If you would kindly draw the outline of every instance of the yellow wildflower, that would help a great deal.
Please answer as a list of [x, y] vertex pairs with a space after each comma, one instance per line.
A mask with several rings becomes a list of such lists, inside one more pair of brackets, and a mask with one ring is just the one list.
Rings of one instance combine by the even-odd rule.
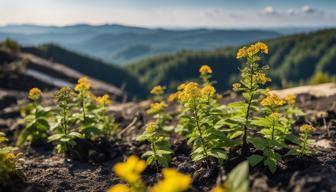
[[31, 89], [30, 90], [28, 96], [28, 98], [35, 101], [39, 99], [40, 99], [41, 95], [42, 95], [42, 91], [38, 88], [33, 88]]
[[181, 91], [184, 90], [184, 89], [188, 83], [183, 83], [179, 85], [177, 89], [177, 90]]
[[140, 175], [144, 170], [146, 168], [145, 161], [142, 160], [137, 157], [138, 156], [132, 155], [126, 161], [126, 162], [121, 163], [117, 163], [114, 167], [114, 171], [116, 174], [118, 176], [124, 180], [129, 183], [136, 183], [142, 181], [139, 179], [141, 179]]
[[151, 91], [150, 92], [151, 94], [158, 95], [162, 95], [164, 93], [165, 87], [158, 85], [154, 87], [153, 87]]
[[291, 94], [289, 95], [288, 95], [283, 99], [290, 105], [291, 105], [295, 104], [296, 100], [296, 96]]
[[256, 73], [256, 80], [262, 84], [264, 84], [271, 81], [272, 80], [268, 77], [267, 77], [265, 73]]
[[112, 102], [109, 97], [109, 95], [105, 94], [105, 95], [98, 97], [95, 98], [96, 102], [100, 105], [108, 105], [112, 104]]
[[225, 190], [219, 186], [217, 186], [213, 188], [211, 192], [225, 192]]
[[258, 42], [253, 45], [258, 49], [258, 51], [262, 52], [266, 54], [268, 54], [269, 50], [267, 45], [266, 44], [261, 42]]
[[81, 77], [78, 81], [77, 85], [75, 86], [75, 90], [78, 91], [89, 90], [91, 87], [91, 83], [88, 78], [89, 77]]
[[190, 100], [193, 99], [200, 98], [202, 95], [200, 87], [198, 83], [193, 82], [189, 82], [183, 87], [183, 91], [179, 94], [179, 98], [178, 98], [181, 102], [185, 102]]
[[232, 86], [234, 91], [238, 91], [241, 86], [241, 84], [239, 83], [234, 83]]
[[170, 168], [167, 168], [162, 171], [164, 179], [160, 181], [150, 189], [150, 192], [181, 192], [185, 191], [189, 188], [191, 183], [191, 179], [190, 176], [180, 173], [174, 169]]
[[240, 59], [247, 56], [247, 48], [245, 47], [243, 47], [239, 49], [236, 56], [237, 59]]
[[131, 189], [127, 186], [122, 184], [118, 184], [114, 186], [112, 186], [109, 190], [108, 188], [107, 192], [131, 192]]
[[215, 88], [211, 85], [205, 85], [201, 90], [202, 95], [209, 96], [213, 96], [216, 92]]
[[147, 111], [148, 114], [152, 114], [160, 112], [165, 108], [169, 106], [163, 101], [155, 103], [153, 103], [151, 104], [149, 109]]
[[274, 94], [268, 93], [266, 98], [265, 98], [261, 101], [261, 105], [264, 106], [281, 106], [285, 104], [285, 101], [281, 99], [278, 95]]
[[236, 58], [239, 59], [244, 58], [242, 57], [247, 57], [247, 56], [251, 57], [256, 54], [261, 52], [262, 53], [268, 54], [268, 46], [264, 43], [260, 42], [256, 42], [258, 43], [253, 44], [248, 47], [242, 47], [237, 53]]
[[199, 71], [202, 75], [207, 74], [211, 74], [213, 72], [211, 68], [209, 67], [211, 66], [206, 65], [202, 65], [199, 70]]
[[280, 118], [281, 114], [277, 112], [273, 112], [270, 116], [275, 119], [276, 119]]
[[300, 126], [299, 130], [302, 132], [306, 133], [310, 133], [314, 131], [315, 129], [311, 126], [313, 125], [307, 124], [303, 124], [305, 125]]
[[145, 129], [146, 133], [154, 133], [157, 127], [157, 123], [153, 122], [149, 122], [146, 126], [146, 131]]
[[175, 92], [177, 93], [173, 93], [168, 96], [168, 99], [167, 97], [168, 102], [173, 102], [177, 100], [178, 98], [178, 96], [179, 92]]

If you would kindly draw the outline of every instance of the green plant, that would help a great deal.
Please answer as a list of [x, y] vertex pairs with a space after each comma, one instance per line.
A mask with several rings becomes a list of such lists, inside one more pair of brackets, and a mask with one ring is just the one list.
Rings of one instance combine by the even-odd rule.
[[167, 121], [171, 119], [170, 115], [164, 110], [167, 108], [167, 104], [163, 100], [164, 88], [161, 86], [155, 86], [151, 91], [153, 98], [156, 102], [152, 103], [150, 107], [147, 111], [148, 114], [152, 115], [155, 121], [148, 123], [146, 129], [143, 134], [138, 137], [138, 140], [142, 141], [146, 141], [150, 143], [151, 149], [143, 154], [142, 156], [147, 158], [146, 164], [149, 165], [156, 162], [157, 168], [159, 164], [165, 167], [168, 167], [169, 162], [171, 158], [170, 155], [173, 152], [170, 148], [169, 138], [167, 133], [171, 129], [167, 129], [166, 125]]
[[76, 145], [75, 139], [77, 138], [81, 138], [82, 136], [79, 132], [73, 131], [70, 130], [70, 124], [72, 124], [74, 120], [69, 113], [72, 106], [71, 106], [70, 102], [71, 100], [74, 96], [74, 94], [70, 87], [64, 87], [62, 88], [56, 92], [55, 97], [56, 100], [58, 105], [58, 112], [55, 117], [56, 119], [56, 123], [52, 129], [53, 133], [53, 135], [52, 135], [48, 138], [49, 142], [55, 142], [57, 143], [56, 147], [56, 151], [60, 153], [64, 153], [66, 152], [71, 148]]
[[118, 129], [119, 129], [119, 125], [116, 123], [114, 118], [110, 115], [108, 115], [106, 107], [112, 103], [108, 95], [104, 95], [100, 97], [98, 97], [96, 98], [97, 108], [95, 109], [94, 110], [96, 125], [97, 128], [101, 131], [102, 135], [108, 138], [110, 138], [114, 135], [115, 135]]
[[299, 138], [293, 141], [299, 146], [297, 147], [292, 149], [286, 154], [288, 155], [292, 155], [300, 157], [305, 156], [310, 156], [314, 154], [314, 153], [311, 147], [310, 146], [313, 142], [314, 141], [310, 139], [311, 135], [314, 130], [314, 129], [311, 125], [307, 124], [303, 124], [305, 125], [300, 126], [299, 130], [300, 130]]
[[193, 82], [186, 83], [179, 86], [177, 94], [178, 100], [182, 107], [182, 111], [179, 117], [179, 124], [176, 131], [188, 138], [188, 142], [192, 147], [192, 159], [195, 161], [210, 157], [214, 157], [219, 160], [223, 160], [227, 158], [227, 154], [226, 150], [229, 145], [229, 143], [226, 132], [217, 128], [220, 128], [214, 125], [223, 118], [223, 110], [219, 104], [215, 89], [211, 84], [205, 73], [211, 73], [210, 67], [201, 67], [200, 73], [203, 80], [203, 85]]
[[158, 125], [156, 122], [151, 122], [147, 124], [147, 126], [145, 132], [137, 138], [138, 140], [143, 141], [148, 141], [150, 144], [151, 150], [150, 150], [146, 152], [141, 156], [147, 158], [146, 163], [148, 165], [150, 165], [156, 162], [157, 168], [159, 164], [165, 167], [168, 167], [170, 159], [171, 159], [170, 154], [171, 156], [172, 151], [170, 148], [169, 138], [165, 135], [161, 133], [160, 133]]
[[2, 132], [0, 132], [0, 185], [5, 184], [6, 184], [11, 181], [10, 179], [12, 175], [16, 172], [18, 164], [18, 159], [19, 155], [17, 155], [12, 151], [16, 150], [16, 148], [3, 146], [3, 143], [7, 140], [4, 133]]
[[95, 115], [92, 113], [95, 108], [95, 107], [92, 101], [94, 97], [94, 96], [91, 92], [91, 83], [87, 77], [81, 77], [78, 81], [77, 85], [75, 87], [75, 91], [78, 92], [77, 99], [78, 104], [80, 111], [79, 113], [74, 113], [73, 115], [76, 120], [77, 124], [79, 124], [79, 131], [83, 134], [85, 138], [93, 140], [98, 137], [97, 136], [102, 134], [101, 130], [96, 127], [95, 124], [96, 122]]
[[213, 191], [211, 192], [247, 192], [249, 191], [249, 187], [248, 168], [248, 161], [247, 163], [246, 161], [239, 164], [229, 173], [228, 177], [223, 186], [217, 186], [211, 190]]
[[245, 154], [249, 150], [248, 145], [248, 138], [252, 132], [251, 122], [252, 118], [251, 116], [253, 112], [260, 110], [258, 106], [260, 95], [264, 93], [264, 91], [261, 86], [272, 80], [266, 76], [265, 72], [269, 67], [266, 65], [261, 67], [261, 56], [264, 54], [268, 54], [268, 47], [263, 43], [258, 42], [248, 47], [244, 47], [239, 50], [237, 54], [237, 59], [241, 59], [243, 63], [243, 66], [240, 73], [241, 77], [240, 83], [233, 84], [233, 90], [237, 91], [241, 93], [243, 97], [243, 101], [236, 102], [229, 105], [236, 112], [234, 117], [230, 120], [234, 122], [236, 126], [232, 127], [234, 131], [233, 135], [236, 137], [241, 135], [242, 145], [242, 153]]
[[21, 145], [25, 142], [27, 141], [31, 142], [42, 141], [46, 141], [49, 134], [48, 132], [50, 127], [48, 122], [49, 112], [50, 112], [49, 108], [44, 108], [44, 107], [40, 105], [40, 100], [42, 93], [41, 89], [36, 88], [32, 88], [29, 92], [28, 98], [33, 102], [29, 104], [26, 109], [27, 110], [29, 111], [29, 114], [24, 117], [26, 124], [22, 131], [20, 133], [17, 139], [17, 145]]

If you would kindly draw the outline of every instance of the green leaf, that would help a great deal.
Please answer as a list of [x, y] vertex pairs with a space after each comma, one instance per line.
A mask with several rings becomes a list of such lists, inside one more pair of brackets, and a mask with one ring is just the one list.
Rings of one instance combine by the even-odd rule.
[[244, 161], [235, 167], [230, 173], [226, 182], [225, 181], [225, 186], [229, 186], [230, 188], [230, 190], [228, 191], [235, 192], [248, 192], [249, 190], [248, 170], [248, 162]]
[[274, 174], [277, 168], [276, 161], [272, 159], [268, 158], [264, 161], [264, 165], [268, 167], [272, 174]]
[[254, 167], [255, 166], [261, 162], [264, 158], [263, 156], [255, 154], [254, 154], [249, 157], [247, 159], [250, 165]]

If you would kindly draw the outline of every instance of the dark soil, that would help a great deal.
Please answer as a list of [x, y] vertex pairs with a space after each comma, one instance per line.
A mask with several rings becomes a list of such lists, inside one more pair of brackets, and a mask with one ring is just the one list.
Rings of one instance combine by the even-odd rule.
[[[23, 154], [23, 168], [19, 171], [23, 174], [14, 180], [12, 185], [0, 188], [0, 191], [104, 191], [114, 184], [121, 182], [113, 173], [112, 168], [115, 163], [122, 161], [132, 154], [141, 155], [148, 145], [134, 141], [135, 136], [142, 130], [143, 121], [148, 119], [143, 112], [142, 104], [133, 104], [131, 112], [119, 111], [116, 115], [122, 126], [127, 128], [119, 138], [111, 141], [100, 139], [96, 141], [78, 140], [78, 145], [66, 155], [55, 154], [51, 145], [24, 146], [20, 150]], [[283, 163], [273, 175], [261, 165], [250, 169], [251, 191], [336, 191], [336, 153], [335, 149], [336, 121], [336, 96], [318, 98], [307, 95], [300, 95], [298, 104], [307, 114], [306, 118], [296, 120], [297, 126], [306, 122], [312, 123], [317, 130], [313, 136], [316, 141], [315, 150], [317, 155], [307, 158], [285, 158]], [[193, 185], [190, 191], [197, 192], [208, 192], [218, 180], [224, 179], [233, 167], [245, 159], [234, 153], [230, 154], [231, 160], [220, 166], [213, 158], [202, 162], [192, 162], [189, 156], [190, 150], [185, 141], [177, 136], [172, 140], [174, 153], [170, 166], [176, 168], [180, 171], [191, 175], [193, 179]], [[21, 126], [15, 126], [20, 120], [18, 104], [22, 103], [23, 94], [0, 91], [0, 115], [0, 130], [5, 132], [10, 138], [9, 144], [14, 144], [15, 128]], [[150, 185], [162, 177], [155, 166], [147, 168], [143, 174], [144, 181]], [[232, 95], [222, 101], [232, 100]], [[131, 121], [137, 118], [136, 123]], [[128, 126], [131, 122], [132, 126]]]

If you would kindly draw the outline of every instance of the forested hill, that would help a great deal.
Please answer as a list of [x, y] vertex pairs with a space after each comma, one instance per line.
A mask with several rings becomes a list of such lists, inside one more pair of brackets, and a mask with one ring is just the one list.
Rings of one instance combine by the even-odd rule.
[[117, 66], [105, 64], [105, 63], [99, 60], [88, 57], [62, 48], [56, 45], [52, 44], [45, 44], [40, 46], [34, 47], [28, 47], [22, 48], [23, 52], [31, 53], [40, 57], [56, 62], [64, 64], [68, 67], [76, 70], [83, 74], [87, 75], [108, 83], [125, 90], [132, 96], [143, 97], [148, 93], [145, 89], [134, 76], [124, 69]]
[[[271, 72], [273, 80], [273, 85], [285, 87], [290, 85], [309, 81], [315, 74], [322, 72], [326, 75], [336, 75], [336, 29], [329, 29], [312, 33], [286, 36], [267, 41], [266, 42], [270, 47], [270, 53], [265, 58], [264, 62], [271, 66]], [[127, 65], [127, 69], [132, 73], [139, 78], [140, 82], [149, 88], [158, 84], [168, 86], [172, 91], [178, 83], [188, 80], [192, 80], [198, 77], [198, 69], [201, 65], [206, 64], [210, 65], [214, 70], [213, 76], [217, 83], [217, 87], [222, 90], [231, 87], [231, 83], [237, 78], [239, 62], [235, 57], [237, 51], [240, 47], [231, 47], [229, 48], [217, 49], [210, 51], [182, 51], [175, 54], [152, 57]]]

